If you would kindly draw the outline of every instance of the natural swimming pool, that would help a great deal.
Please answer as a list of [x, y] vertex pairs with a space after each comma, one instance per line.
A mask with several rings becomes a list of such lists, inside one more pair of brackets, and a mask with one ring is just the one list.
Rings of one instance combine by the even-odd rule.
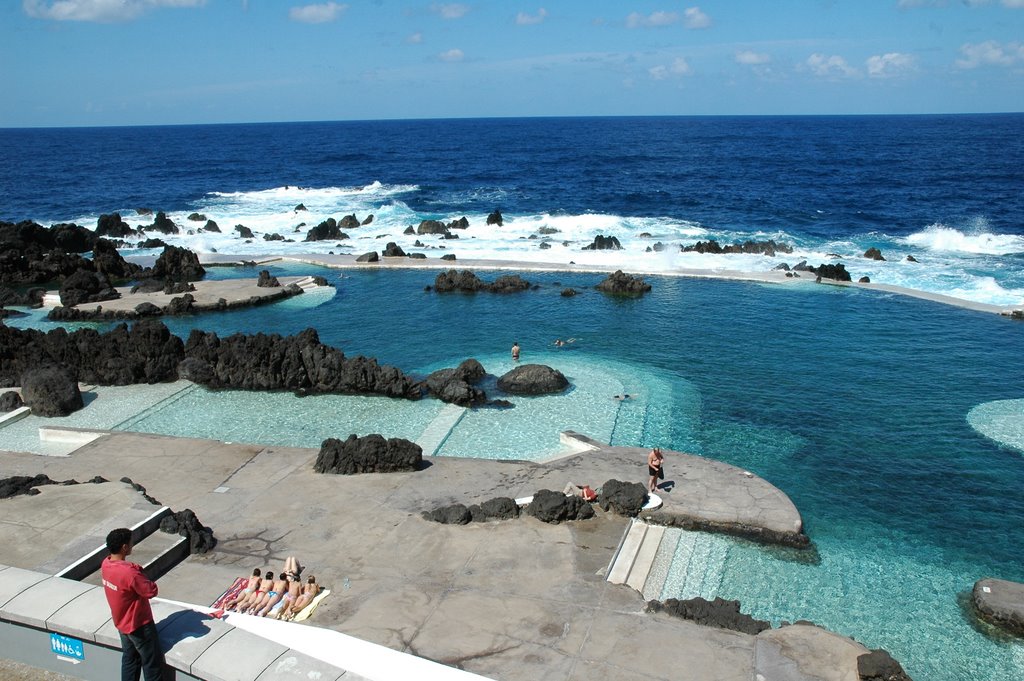
[[[755, 472], [785, 491], [802, 511], [818, 560], [708, 534], [683, 543], [664, 597], [695, 592], [742, 600], [744, 611], [774, 622], [807, 618], [871, 646], [889, 649], [914, 678], [959, 681], [1020, 679], [1024, 674], [1021, 644], [975, 627], [963, 604], [974, 580], [988, 576], [1024, 581], [1018, 548], [1024, 541], [1024, 454], [1011, 446], [1023, 420], [994, 407], [974, 411], [974, 421], [993, 409], [1005, 436], [1000, 441], [973, 428], [968, 416], [981, 405], [1024, 397], [1024, 371], [1020, 367], [1024, 325], [1010, 320], [895, 296], [806, 284], [785, 287], [723, 281], [653, 278], [654, 290], [642, 299], [612, 300], [589, 289], [600, 277], [581, 274], [524, 274], [543, 288], [514, 296], [444, 296], [422, 291], [434, 275], [425, 271], [343, 272], [291, 266], [271, 269], [273, 274], [321, 273], [339, 288], [315, 308], [274, 306], [167, 322], [181, 336], [194, 325], [223, 334], [257, 329], [288, 335], [314, 325], [323, 340], [351, 354], [368, 354], [409, 371], [425, 371], [476, 356], [491, 373], [500, 373], [513, 340], [523, 347], [523, 360], [562, 365], [589, 387], [579, 393], [594, 396], [573, 409], [573, 429], [620, 444], [659, 445], [716, 458]], [[493, 413], [475, 412], [463, 416], [453, 435], [465, 426], [466, 446], [449, 436], [451, 453], [482, 448], [470, 433], [525, 449], [542, 429], [529, 428], [532, 414], [515, 433]], [[425, 426], [436, 414], [392, 419], [393, 434]], [[615, 405], [603, 393], [621, 386], [644, 396], [632, 405]], [[538, 400], [537, 412], [567, 426], [569, 410], [544, 409]], [[554, 350], [554, 338], [578, 337], [570, 350]], [[582, 291], [576, 298], [561, 298], [560, 289], [572, 285]], [[279, 432], [299, 431], [303, 424], [287, 424]], [[686, 494], [681, 481], [672, 494]]]

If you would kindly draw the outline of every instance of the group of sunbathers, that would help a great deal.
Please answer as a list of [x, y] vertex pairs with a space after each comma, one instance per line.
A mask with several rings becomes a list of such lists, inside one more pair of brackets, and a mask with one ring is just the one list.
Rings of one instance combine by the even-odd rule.
[[263, 577], [259, 568], [255, 568], [244, 589], [233, 599], [224, 604], [224, 609], [242, 613], [285, 620], [291, 620], [308, 605], [318, 595], [319, 587], [314, 576], [310, 575], [303, 585], [301, 581], [301, 567], [294, 557], [288, 557], [284, 569], [275, 580], [273, 571], [267, 570]]

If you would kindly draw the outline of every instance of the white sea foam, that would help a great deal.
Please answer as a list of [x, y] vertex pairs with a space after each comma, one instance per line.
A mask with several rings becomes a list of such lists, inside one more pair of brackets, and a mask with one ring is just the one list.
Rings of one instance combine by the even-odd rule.
[[931, 251], [942, 251], [981, 254], [1002, 255], [1024, 252], [1024, 236], [981, 232], [969, 234], [945, 225], [937, 223], [929, 226], [924, 230], [907, 236], [904, 240], [906, 244]]
[[[1024, 236], [989, 234], [984, 220], [969, 225], [970, 234], [944, 225], [934, 225], [908, 237], [892, 237], [879, 233], [837, 240], [823, 240], [789, 233], [784, 230], [747, 232], [712, 228], [694, 221], [665, 217], [645, 217], [598, 213], [571, 214], [552, 212], [525, 214], [504, 213], [504, 226], [486, 225], [487, 212], [462, 212], [448, 208], [477, 200], [484, 189], [468, 193], [459, 200], [449, 196], [437, 200], [437, 211], [410, 208], [409, 202], [418, 197], [419, 186], [376, 182], [362, 186], [313, 188], [288, 186], [245, 192], [211, 192], [187, 209], [167, 214], [183, 230], [179, 235], [146, 234], [201, 253], [217, 252], [248, 257], [310, 253], [361, 253], [380, 250], [392, 240], [408, 252], [423, 252], [432, 257], [454, 252], [460, 259], [476, 258], [618, 267], [656, 273], [690, 269], [764, 272], [786, 262], [791, 266], [805, 259], [811, 265], [843, 262], [855, 279], [868, 275], [872, 282], [891, 284], [998, 305], [1016, 305], [1024, 302], [1024, 276], [999, 256], [1024, 251]], [[793, 246], [793, 253], [770, 256], [754, 254], [715, 255], [681, 251], [681, 247], [712, 238], [724, 245], [747, 240], [772, 240]], [[349, 239], [305, 243], [307, 231], [324, 220], [354, 213], [360, 221], [373, 214], [373, 223], [347, 231]], [[466, 215], [470, 228], [451, 232], [460, 238], [447, 240], [435, 235], [406, 235], [403, 231], [425, 219], [453, 220]], [[623, 249], [612, 251], [582, 250], [599, 235], [617, 238]], [[123, 209], [122, 217], [136, 229], [151, 224], [154, 218]], [[215, 221], [222, 232], [199, 231], [206, 222], [187, 220], [193, 211]], [[861, 257], [868, 246], [880, 247], [888, 260], [876, 261]], [[254, 232], [254, 239], [245, 240], [233, 229], [242, 224]], [[96, 225], [97, 215], [76, 219], [79, 224]], [[291, 241], [263, 239], [273, 233]], [[914, 254], [919, 263], [906, 262], [908, 254]], [[301, 203], [306, 210], [294, 210]]]

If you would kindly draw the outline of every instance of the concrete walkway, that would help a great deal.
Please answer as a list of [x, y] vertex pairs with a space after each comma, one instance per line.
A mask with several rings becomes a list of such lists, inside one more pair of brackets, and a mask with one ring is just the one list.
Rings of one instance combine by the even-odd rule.
[[[383, 475], [333, 476], [312, 473], [316, 450], [238, 445], [117, 432], [82, 447], [67, 459], [0, 453], [6, 475], [46, 473], [54, 479], [128, 476], [174, 510], [192, 508], [221, 542], [211, 554], [191, 557], [160, 579], [161, 598], [209, 604], [235, 579], [256, 567], [280, 570], [286, 556], [294, 555], [332, 591], [310, 623], [501, 680], [756, 679], [856, 679], [856, 656], [865, 650], [854, 642], [813, 627], [794, 626], [753, 636], [699, 626], [662, 615], [644, 614], [642, 596], [630, 587], [607, 583], [604, 573], [630, 521], [606, 513], [586, 522], [548, 525], [527, 517], [498, 523], [445, 526], [423, 520], [419, 512], [452, 502], [474, 503], [496, 496], [525, 496], [543, 487], [561, 489], [566, 481], [643, 480], [646, 449], [603, 448], [543, 464], [436, 458], [421, 472]], [[800, 522], [787, 498], [767, 483], [721, 464], [668, 452], [669, 480], [679, 472], [663, 513], [693, 514], [701, 499], [710, 500], [711, 517], [720, 517], [729, 497], [740, 501], [729, 518], [792, 529]], [[53, 554], [63, 550], [58, 536], [33, 531], [31, 518], [46, 517], [59, 507], [101, 527], [116, 520], [110, 509], [82, 498], [73, 505], [59, 487], [42, 487], [38, 496], [0, 501], [7, 522], [0, 526], [7, 564], [33, 569], [42, 561], [36, 543], [46, 539]], [[77, 488], [82, 495], [95, 488], [98, 501], [127, 486], [114, 482]], [[774, 507], [780, 497], [788, 506]]]

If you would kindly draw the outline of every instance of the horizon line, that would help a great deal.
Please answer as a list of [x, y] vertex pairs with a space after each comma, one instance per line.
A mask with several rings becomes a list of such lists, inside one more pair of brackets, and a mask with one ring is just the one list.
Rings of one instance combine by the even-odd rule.
[[446, 116], [415, 118], [316, 119], [244, 121], [173, 123], [136, 123], [97, 125], [0, 126], [0, 131], [93, 129], [148, 128], [259, 125], [350, 123], [378, 123], [468, 121], [552, 120], [639, 119], [648, 119], [775, 118], [889, 118], [1023, 115], [1023, 111], [1017, 111], [884, 113], [850, 113], [774, 114], [770, 113], [758, 114], [614, 114], [568, 115], [500, 116]]

